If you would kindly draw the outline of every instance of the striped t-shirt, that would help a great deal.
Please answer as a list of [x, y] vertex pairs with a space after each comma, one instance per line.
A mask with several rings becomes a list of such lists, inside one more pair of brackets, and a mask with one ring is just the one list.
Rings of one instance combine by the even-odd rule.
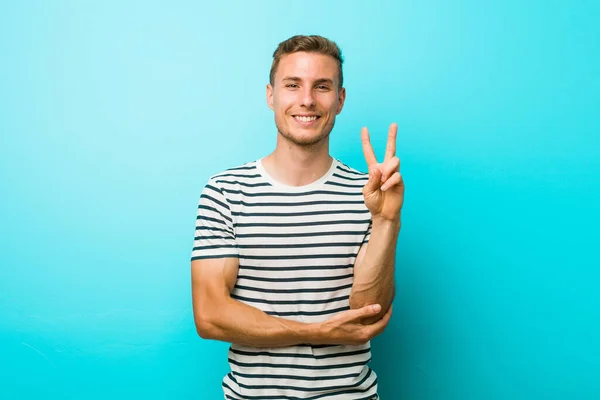
[[[237, 279], [231, 297], [259, 309], [272, 316], [308, 323], [324, 321], [349, 308], [349, 297], [353, 280], [353, 266], [360, 247], [370, 239], [371, 215], [364, 203], [362, 189], [369, 175], [351, 168], [334, 158], [331, 167], [322, 178], [308, 185], [297, 187], [281, 184], [268, 175], [259, 159], [212, 176], [202, 192], [199, 202], [192, 259], [236, 257], [240, 261]], [[274, 348], [257, 348], [233, 344], [228, 351], [230, 371], [224, 378], [222, 384], [226, 399], [323, 399], [329, 400], [371, 399], [377, 396], [377, 376], [368, 366], [371, 356], [370, 343], [358, 346], [338, 345], [303, 345]]]

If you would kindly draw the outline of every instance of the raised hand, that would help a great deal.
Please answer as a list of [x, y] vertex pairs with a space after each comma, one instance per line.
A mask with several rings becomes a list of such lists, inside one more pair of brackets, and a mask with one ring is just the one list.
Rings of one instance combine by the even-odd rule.
[[367, 164], [369, 172], [369, 179], [363, 189], [363, 193], [366, 207], [369, 209], [373, 218], [382, 218], [388, 220], [395, 220], [399, 219], [404, 199], [404, 190], [405, 188], [402, 176], [399, 171], [400, 165], [400, 159], [395, 155], [396, 147], [397, 123], [392, 123], [389, 129], [385, 157], [383, 163], [379, 163], [375, 155], [370, 141], [368, 129], [365, 126], [361, 131], [361, 136], [363, 151]]

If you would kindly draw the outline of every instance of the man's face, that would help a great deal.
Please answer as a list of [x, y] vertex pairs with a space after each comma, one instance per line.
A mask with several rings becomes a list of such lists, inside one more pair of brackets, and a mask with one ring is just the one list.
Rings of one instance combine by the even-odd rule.
[[274, 85], [267, 85], [267, 101], [270, 108], [274, 111], [276, 125], [281, 135], [296, 145], [305, 146], [313, 145], [328, 137], [334, 125], [336, 115], [341, 112], [345, 98], [345, 88], [339, 89], [339, 82], [337, 62], [333, 57], [316, 53], [298, 52], [285, 55], [281, 58], [274, 77]]

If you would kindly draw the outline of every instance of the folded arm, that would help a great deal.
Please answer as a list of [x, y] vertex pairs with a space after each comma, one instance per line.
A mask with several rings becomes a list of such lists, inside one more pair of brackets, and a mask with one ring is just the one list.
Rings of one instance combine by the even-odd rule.
[[307, 324], [271, 316], [256, 308], [234, 299], [230, 295], [235, 283], [239, 266], [237, 258], [215, 258], [211, 259], [194, 260], [191, 265], [192, 285], [192, 294], [194, 318], [198, 334], [203, 338], [257, 347], [281, 347], [302, 344], [360, 344], [366, 342], [383, 331], [391, 315], [391, 311], [377, 323], [366, 325], [359, 321], [379, 313], [382, 307], [368, 306], [343, 312], [322, 323]]

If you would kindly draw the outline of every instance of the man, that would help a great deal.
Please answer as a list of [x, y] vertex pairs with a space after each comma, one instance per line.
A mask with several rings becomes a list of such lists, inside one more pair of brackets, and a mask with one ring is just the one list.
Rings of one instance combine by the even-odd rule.
[[195, 323], [200, 337], [232, 343], [229, 352], [230, 373], [223, 378], [225, 399], [377, 399], [377, 377], [370, 367], [370, 339], [382, 332], [390, 319], [394, 292], [394, 260], [405, 187], [399, 171], [400, 160], [395, 156], [396, 124], [391, 124], [384, 162], [377, 163], [366, 127], [361, 131], [363, 150], [370, 174], [360, 173], [329, 155], [329, 135], [345, 101], [341, 52], [334, 42], [319, 36], [295, 36], [279, 44], [276, 50], [266, 91], [268, 105], [274, 112], [278, 132], [276, 150], [267, 156], [212, 176], [204, 189], [199, 203], [192, 262], [192, 293]]

